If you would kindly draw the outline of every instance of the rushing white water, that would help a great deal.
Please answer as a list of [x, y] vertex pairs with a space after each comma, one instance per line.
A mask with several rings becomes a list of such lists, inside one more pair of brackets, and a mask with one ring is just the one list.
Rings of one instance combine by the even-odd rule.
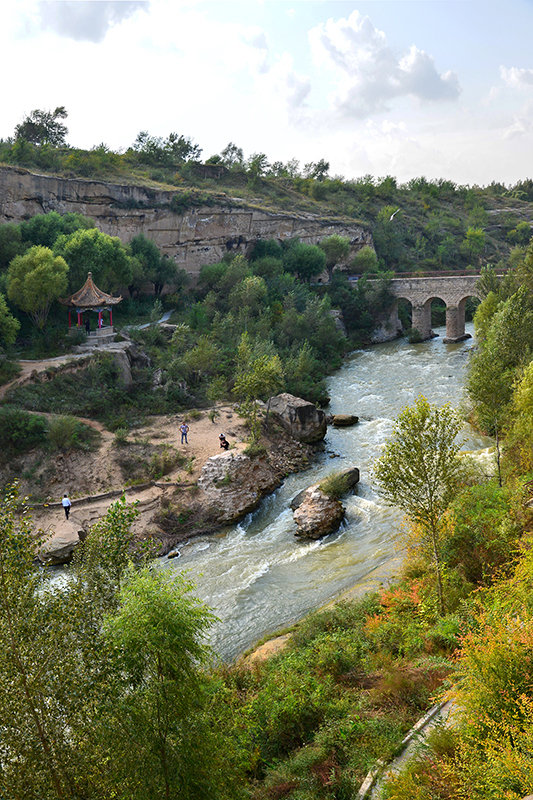
[[[232, 659], [263, 636], [299, 618], [355, 584], [378, 567], [393, 559], [402, 514], [384, 505], [373, 484], [371, 470], [385, 440], [390, 437], [394, 418], [421, 393], [432, 403], [458, 406], [462, 397], [466, 364], [472, 341], [447, 345], [442, 342], [443, 329], [437, 329], [441, 337], [414, 345], [402, 339], [355, 352], [329, 381], [332, 413], [356, 413], [360, 418], [359, 425], [345, 429], [328, 428], [325, 451], [310, 470], [288, 477], [281, 488], [264, 501], [258, 510], [226, 532], [195, 538], [184, 544], [178, 560], [160, 560], [161, 567], [184, 572], [197, 583], [196, 594], [210, 606], [219, 618], [212, 631], [212, 644], [222, 659]], [[319, 541], [305, 542], [296, 539], [289, 503], [297, 492], [329, 474], [352, 466], [360, 467], [361, 479], [355, 494], [343, 500], [346, 510], [345, 524], [338, 532]], [[491, 442], [465, 427], [463, 450], [486, 448]]]

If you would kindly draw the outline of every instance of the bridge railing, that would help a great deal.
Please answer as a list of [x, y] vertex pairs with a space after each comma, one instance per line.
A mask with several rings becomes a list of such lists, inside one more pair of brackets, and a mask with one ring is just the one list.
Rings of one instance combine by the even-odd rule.
[[[426, 271], [404, 272], [400, 272], [392, 274], [392, 279], [417, 278], [463, 277], [479, 277], [483, 270], [470, 269], [461, 271], [457, 270]], [[386, 273], [376, 273], [366, 272], [358, 274], [349, 274], [348, 279], [352, 281], [356, 281], [364, 277], [370, 280], [375, 280], [383, 278]], [[498, 268], [496, 275], [501, 276], [508, 272], [509, 268]]]

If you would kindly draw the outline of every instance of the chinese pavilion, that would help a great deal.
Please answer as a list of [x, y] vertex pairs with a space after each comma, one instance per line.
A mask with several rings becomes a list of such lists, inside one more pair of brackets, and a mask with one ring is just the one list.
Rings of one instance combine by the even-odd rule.
[[[92, 273], [88, 272], [87, 280], [82, 288], [68, 298], [59, 300], [62, 304], [68, 306], [68, 320], [69, 330], [79, 330], [84, 326], [87, 333], [90, 334], [90, 324], [89, 311], [98, 313], [96, 335], [113, 334], [112, 307], [122, 301], [122, 296], [114, 297], [97, 288], [92, 278]], [[71, 313], [74, 308], [77, 314], [77, 323], [75, 327], [72, 326]], [[109, 311], [109, 325], [105, 326], [103, 322], [103, 311]], [[83, 318], [86, 313], [85, 324]]]

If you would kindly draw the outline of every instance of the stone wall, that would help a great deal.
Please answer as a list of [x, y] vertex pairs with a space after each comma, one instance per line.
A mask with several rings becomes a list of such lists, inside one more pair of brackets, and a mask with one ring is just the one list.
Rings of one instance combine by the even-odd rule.
[[93, 180], [73, 179], [34, 174], [23, 168], [0, 167], [0, 222], [19, 222], [37, 214], [55, 211], [60, 213], [77, 212], [93, 218], [98, 228], [126, 243], [140, 233], [153, 240], [159, 248], [193, 276], [197, 275], [204, 264], [217, 262], [229, 251], [246, 253], [258, 238], [276, 238], [280, 240], [295, 237], [306, 243], [315, 244], [329, 235], [338, 234], [349, 238], [352, 245], [351, 256], [365, 244], [373, 245], [370, 231], [345, 220], [321, 217], [310, 213], [269, 211], [240, 200], [221, 195], [216, 206], [190, 208], [178, 214], [171, 210], [170, 204], [176, 192], [159, 190], [135, 185], [116, 184]]

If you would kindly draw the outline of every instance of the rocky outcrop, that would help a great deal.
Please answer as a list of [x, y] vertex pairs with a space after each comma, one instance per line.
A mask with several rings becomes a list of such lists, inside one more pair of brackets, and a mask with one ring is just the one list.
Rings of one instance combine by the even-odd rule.
[[337, 530], [344, 516], [345, 508], [337, 498], [352, 491], [359, 481], [360, 473], [358, 468], [352, 467], [342, 472], [334, 473], [329, 477], [330, 482], [328, 490], [328, 478], [298, 493], [293, 499], [290, 504], [297, 527], [296, 535], [304, 538], [317, 539]]
[[[356, 466], [343, 471], [332, 473], [336, 479], [336, 484], [337, 496], [343, 496], [353, 491], [360, 479], [360, 471]], [[297, 494], [290, 502], [290, 508], [294, 511], [301, 505], [305, 498], [308, 489], [304, 489]]]
[[313, 539], [319, 539], [337, 530], [344, 516], [345, 510], [340, 502], [329, 497], [316, 485], [305, 490], [297, 507], [293, 512], [293, 516], [297, 525], [296, 536]]
[[368, 229], [339, 218], [326, 218], [310, 213], [297, 213], [270, 211], [238, 199], [212, 195], [212, 205], [181, 209], [174, 199], [183, 196], [178, 192], [158, 190], [147, 187], [33, 174], [26, 169], [0, 166], [0, 222], [18, 222], [38, 214], [54, 211], [61, 213], [78, 212], [94, 219], [97, 227], [127, 243], [135, 236], [142, 233], [155, 242], [160, 249], [194, 277], [203, 265], [219, 261], [228, 251], [246, 253], [259, 238], [287, 239], [297, 237], [304, 243], [314, 244], [334, 233], [351, 239], [351, 251], [348, 260], [365, 244], [372, 246], [372, 236]]
[[81, 538], [74, 524], [66, 520], [58, 524], [54, 533], [49, 537], [45, 539], [38, 552], [38, 557], [41, 562], [46, 565], [55, 565], [68, 563], [72, 558], [75, 549], [83, 538], [84, 532], [81, 530]]
[[324, 438], [327, 429], [326, 414], [311, 403], [288, 393], [282, 393], [270, 399], [269, 409], [271, 414], [293, 438], [301, 442], [312, 443], [320, 441]]
[[278, 472], [272, 469], [265, 458], [251, 458], [240, 452], [229, 451], [210, 457], [204, 465], [198, 483], [203, 495], [201, 501], [206, 512], [221, 525], [233, 523], [257, 507], [262, 498], [276, 489], [281, 484], [281, 478]]

